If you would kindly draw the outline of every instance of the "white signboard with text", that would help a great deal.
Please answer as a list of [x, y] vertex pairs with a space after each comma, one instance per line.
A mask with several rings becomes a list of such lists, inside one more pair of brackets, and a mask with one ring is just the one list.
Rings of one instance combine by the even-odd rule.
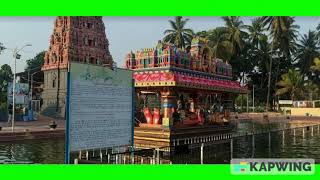
[[86, 64], [75, 63], [71, 63], [68, 84], [69, 82], [68, 103], [68, 139], [70, 147], [69, 152], [102, 148], [120, 146], [132, 145], [133, 133], [133, 88], [132, 71], [123, 69], [116, 69], [114, 70], [104, 67]]

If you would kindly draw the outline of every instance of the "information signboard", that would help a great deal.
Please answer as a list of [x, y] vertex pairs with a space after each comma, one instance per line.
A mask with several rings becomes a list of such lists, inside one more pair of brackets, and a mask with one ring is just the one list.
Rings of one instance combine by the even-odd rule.
[[67, 118], [67, 153], [76, 151], [102, 148], [120, 146], [132, 145], [133, 137], [133, 88], [132, 71], [123, 69], [113, 69], [94, 65], [75, 63], [71, 63], [69, 67], [68, 79]]

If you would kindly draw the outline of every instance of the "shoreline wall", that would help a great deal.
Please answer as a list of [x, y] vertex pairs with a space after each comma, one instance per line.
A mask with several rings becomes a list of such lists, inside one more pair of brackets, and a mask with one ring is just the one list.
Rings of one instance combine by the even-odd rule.
[[309, 115], [316, 116], [320, 116], [320, 108], [291, 108], [291, 115], [296, 116], [306, 116], [307, 112]]

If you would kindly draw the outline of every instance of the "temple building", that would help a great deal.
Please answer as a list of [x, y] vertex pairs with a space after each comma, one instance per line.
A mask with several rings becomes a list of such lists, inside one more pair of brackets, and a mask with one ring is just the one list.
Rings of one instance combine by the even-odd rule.
[[[142, 49], [134, 53], [130, 52], [126, 57], [126, 68], [133, 69], [134, 73], [136, 100], [136, 115], [137, 127], [135, 129], [135, 145], [138, 147], [153, 147], [172, 146], [176, 140], [182, 137], [186, 137], [199, 136], [204, 133], [207, 134], [212, 131], [223, 130], [230, 130], [229, 122], [230, 120], [230, 115], [234, 110], [234, 102], [236, 95], [243, 93], [247, 93], [247, 89], [240, 86], [239, 82], [232, 80], [232, 67], [228, 62], [214, 57], [207, 40], [199, 37], [194, 37], [190, 47], [185, 50], [176, 47], [172, 44], [166, 43], [159, 41], [155, 48]], [[157, 135], [160, 131], [161, 136]]]
[[112, 56], [110, 55], [109, 48], [109, 43], [106, 37], [104, 24], [101, 17], [92, 17], [67, 16], [63, 17], [57, 17], [54, 23], [54, 29], [50, 39], [49, 48], [45, 55], [44, 62], [42, 69], [44, 76], [44, 84], [42, 98], [43, 98], [42, 113], [49, 116], [64, 118], [66, 113], [65, 109], [66, 103], [67, 81], [67, 74], [68, 62], [72, 61], [77, 62], [93, 64], [104, 66], [112, 66], [113, 62]]

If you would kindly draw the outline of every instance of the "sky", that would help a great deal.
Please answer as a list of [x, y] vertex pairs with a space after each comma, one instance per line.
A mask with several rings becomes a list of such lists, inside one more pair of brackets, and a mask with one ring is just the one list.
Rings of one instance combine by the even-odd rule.
[[[163, 32], [171, 26], [167, 21], [175, 17], [102, 17], [106, 28], [106, 35], [109, 41], [109, 48], [114, 60], [119, 67], [123, 67], [125, 55], [132, 50], [133, 51], [139, 50], [142, 48], [150, 48], [155, 47], [157, 41], [163, 38]], [[26, 65], [25, 60], [32, 58], [38, 53], [49, 48], [49, 38], [52, 34], [55, 17], [0, 17], [0, 41], [7, 49], [0, 56], [0, 66], [4, 64], [9, 64], [13, 69], [13, 61], [12, 54], [13, 48], [17, 47], [19, 48], [26, 44], [32, 44], [32, 47], [26, 47], [21, 53], [21, 59], [17, 61], [17, 72], [23, 71]], [[221, 17], [184, 17], [189, 19], [186, 27], [193, 29], [195, 32], [205, 30], [224, 25]], [[314, 30], [320, 22], [320, 17], [296, 17], [296, 22], [300, 27], [299, 33], [302, 34], [307, 33], [309, 29]], [[241, 17], [245, 24], [250, 24], [253, 17]]]

